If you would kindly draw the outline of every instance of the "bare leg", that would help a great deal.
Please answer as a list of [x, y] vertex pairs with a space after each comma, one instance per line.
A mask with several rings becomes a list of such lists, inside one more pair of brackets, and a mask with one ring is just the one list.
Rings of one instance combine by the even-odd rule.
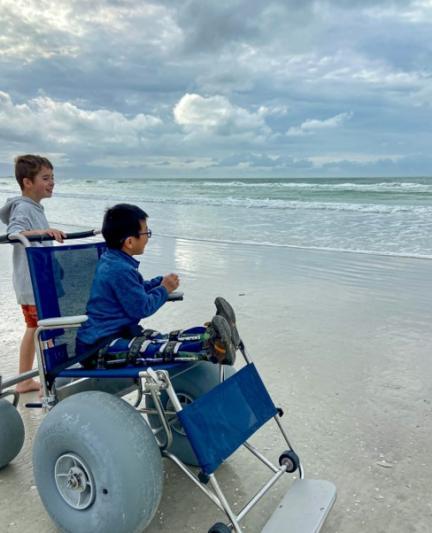
[[[32, 370], [35, 354], [34, 336], [35, 328], [26, 328], [20, 347], [19, 368], [19, 374]], [[39, 383], [33, 379], [29, 379], [20, 383], [16, 387], [16, 392], [23, 393], [33, 391], [39, 391], [40, 387]]]

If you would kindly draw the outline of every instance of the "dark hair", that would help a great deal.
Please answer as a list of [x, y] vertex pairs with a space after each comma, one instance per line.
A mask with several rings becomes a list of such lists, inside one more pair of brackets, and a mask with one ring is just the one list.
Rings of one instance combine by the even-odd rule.
[[147, 220], [148, 216], [142, 209], [137, 206], [130, 204], [118, 204], [106, 210], [103, 222], [102, 231], [103, 236], [109, 248], [121, 249], [125, 240], [131, 236], [139, 237], [139, 233], [141, 230], [141, 222]]
[[53, 166], [51, 162], [46, 158], [38, 155], [27, 154], [27, 155], [18, 156], [15, 160], [15, 173], [16, 179], [20, 186], [22, 191], [24, 187], [23, 179], [26, 178], [30, 179], [32, 182], [42, 167], [46, 167], [52, 170]]

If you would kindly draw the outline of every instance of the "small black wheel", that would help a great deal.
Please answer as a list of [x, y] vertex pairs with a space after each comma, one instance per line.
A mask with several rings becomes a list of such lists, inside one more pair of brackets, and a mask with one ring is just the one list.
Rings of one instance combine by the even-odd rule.
[[215, 523], [209, 530], [208, 533], [231, 533], [231, 529], [223, 523], [217, 522], [219, 523]]
[[298, 469], [300, 464], [300, 460], [297, 454], [292, 450], [288, 450], [283, 452], [279, 458], [279, 462], [280, 466], [287, 465], [286, 472], [289, 473], [293, 473]]

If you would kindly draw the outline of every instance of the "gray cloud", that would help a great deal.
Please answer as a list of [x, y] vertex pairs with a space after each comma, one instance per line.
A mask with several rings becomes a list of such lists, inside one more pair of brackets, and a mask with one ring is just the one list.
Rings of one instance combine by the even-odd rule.
[[[281, 0], [264, 3], [258, 0], [184, 1], [135, 2], [131, 0], [97, 0], [90, 4], [83, 0], [32, 0], [20, 5], [10, 0], [0, 0], [3, 31], [0, 47], [0, 160], [6, 167], [16, 152], [37, 150], [53, 154], [65, 172], [119, 169], [134, 176], [147, 167], [170, 175], [177, 170], [199, 174], [205, 169], [223, 175], [249, 169], [265, 173], [322, 171], [376, 172], [380, 167], [389, 172], [428, 172], [429, 159], [432, 77], [430, 64], [432, 13], [431, 3], [416, 1]], [[415, 159], [421, 163], [408, 165]]]

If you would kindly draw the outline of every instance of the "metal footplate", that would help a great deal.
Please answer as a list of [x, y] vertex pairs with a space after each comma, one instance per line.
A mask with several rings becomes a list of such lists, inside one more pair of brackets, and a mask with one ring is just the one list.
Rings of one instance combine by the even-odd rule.
[[334, 504], [336, 497], [336, 489], [334, 485], [328, 481], [308, 479], [303, 479], [294, 481], [293, 485], [279, 504], [277, 508], [262, 530], [262, 533], [316, 533], [320, 531], [329, 512]]

